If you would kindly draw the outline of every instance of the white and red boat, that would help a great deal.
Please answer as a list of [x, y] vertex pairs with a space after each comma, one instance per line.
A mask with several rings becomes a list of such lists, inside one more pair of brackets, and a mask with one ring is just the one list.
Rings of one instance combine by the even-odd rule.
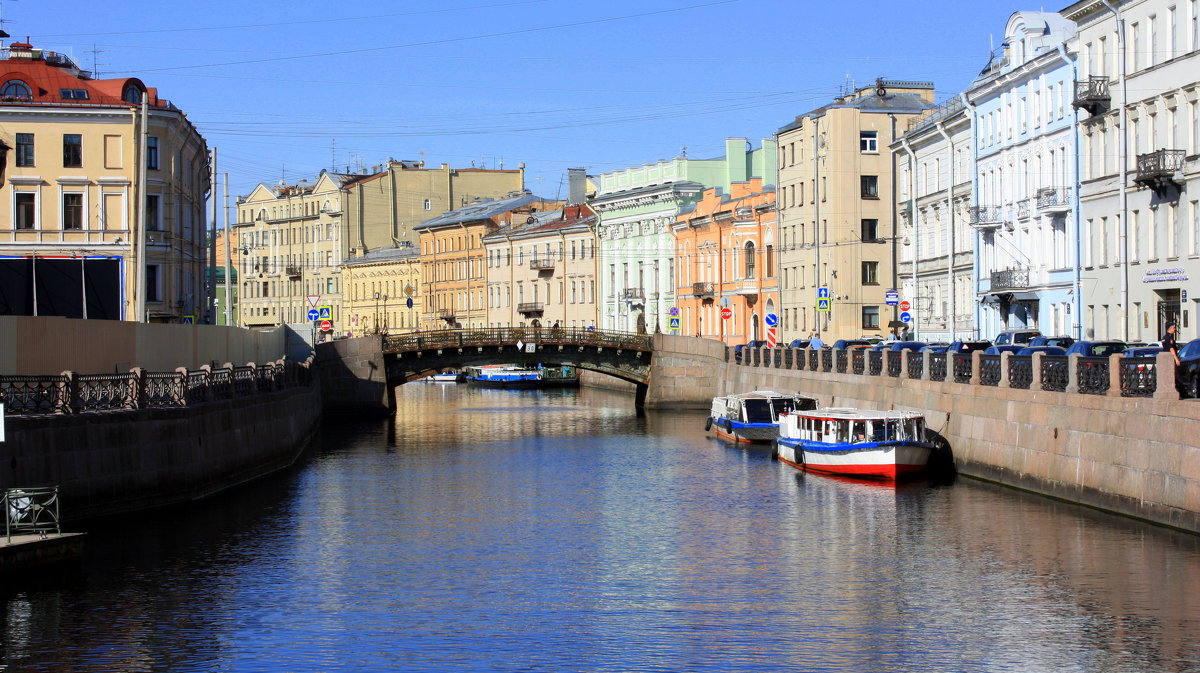
[[726, 439], [739, 442], [770, 442], [778, 436], [780, 415], [790, 411], [816, 408], [817, 400], [797, 395], [761, 390], [713, 398], [710, 414], [705, 428]]
[[925, 421], [922, 415], [905, 411], [875, 411], [844, 408], [825, 408], [812, 411], [796, 411], [781, 415], [779, 423], [779, 436], [776, 443], [776, 455], [780, 460], [800, 469], [836, 475], [893, 480], [923, 472], [935, 446], [927, 441]]

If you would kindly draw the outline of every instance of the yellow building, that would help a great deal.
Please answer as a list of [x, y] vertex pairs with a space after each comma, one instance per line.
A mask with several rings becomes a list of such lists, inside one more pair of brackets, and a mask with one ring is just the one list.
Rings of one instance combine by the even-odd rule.
[[212, 304], [205, 287], [206, 232], [205, 199], [210, 184], [208, 147], [183, 112], [137, 78], [94, 79], [63, 54], [33, 48], [28, 43], [13, 43], [0, 54], [0, 152], [4, 182], [0, 191], [0, 277], [4, 289], [0, 314], [161, 321], [200, 321], [210, 317]]
[[383, 248], [345, 262], [343, 266], [343, 310], [347, 318], [347, 328], [341, 332], [356, 336], [381, 333], [397, 334], [415, 331], [423, 314], [421, 287], [421, 263], [417, 248], [412, 245], [392, 248]]
[[891, 319], [885, 299], [886, 290], [895, 288], [895, 235], [892, 156], [889, 147], [906, 125], [902, 121], [932, 106], [934, 91], [931, 82], [907, 82], [882, 79], [797, 118], [777, 132], [779, 171], [777, 205], [779, 215], [781, 302], [779, 341], [784, 342], [807, 336], [812, 330], [822, 332], [826, 340], [883, 335]]

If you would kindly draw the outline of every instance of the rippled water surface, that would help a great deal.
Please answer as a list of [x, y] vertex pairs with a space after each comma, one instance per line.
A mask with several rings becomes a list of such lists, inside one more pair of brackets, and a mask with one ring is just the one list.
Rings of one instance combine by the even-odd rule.
[[0, 589], [1, 671], [1093, 671], [1200, 672], [1200, 538], [965, 479], [949, 485], [918, 483], [898, 488], [805, 476], [771, 459], [768, 448], [744, 448], [706, 437], [700, 413], [633, 413], [631, 396], [591, 390], [532, 392], [483, 390], [448, 384], [410, 384], [399, 391], [402, 413], [392, 422], [327, 427], [323, 444], [291, 471], [185, 509], [91, 527], [83, 567], [53, 576], [5, 578]]

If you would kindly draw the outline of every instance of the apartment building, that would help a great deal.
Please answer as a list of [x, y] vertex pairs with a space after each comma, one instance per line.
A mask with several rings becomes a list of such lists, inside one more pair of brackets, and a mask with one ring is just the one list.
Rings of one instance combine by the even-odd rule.
[[421, 265], [418, 249], [413, 245], [374, 250], [362, 256], [345, 261], [342, 268], [343, 284], [343, 309], [346, 316], [345, 334], [354, 335], [407, 333], [417, 330], [424, 311], [421, 278]]
[[886, 291], [897, 288], [894, 259], [897, 236], [894, 210], [892, 153], [888, 149], [904, 128], [905, 120], [933, 106], [933, 83], [879, 79], [872, 85], [854, 89], [825, 106], [803, 114], [777, 131], [779, 170], [777, 205], [779, 209], [781, 306], [780, 339], [786, 341], [817, 331], [836, 338], [883, 334], [888, 327]]
[[212, 314], [205, 273], [206, 237], [205, 199], [210, 183], [207, 143], [180, 109], [136, 77], [95, 79], [64, 55], [16, 41], [0, 51], [0, 152], [4, 177], [0, 189], [0, 209], [8, 216], [0, 219], [0, 314], [168, 322], [196, 322]]

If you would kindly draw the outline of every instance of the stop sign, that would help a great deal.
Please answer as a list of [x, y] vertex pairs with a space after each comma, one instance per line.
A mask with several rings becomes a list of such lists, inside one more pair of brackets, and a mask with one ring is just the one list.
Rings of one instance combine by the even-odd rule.
[[901, 301], [899, 304], [899, 309], [902, 311], [909, 311], [911, 307], [909, 301]]
[[729, 319], [732, 317], [733, 313], [732, 309], [728, 307], [721, 308], [720, 314], [722, 319]]
[[325, 332], [332, 331], [332, 322], [329, 320], [324, 320], [320, 322], [320, 329]]

